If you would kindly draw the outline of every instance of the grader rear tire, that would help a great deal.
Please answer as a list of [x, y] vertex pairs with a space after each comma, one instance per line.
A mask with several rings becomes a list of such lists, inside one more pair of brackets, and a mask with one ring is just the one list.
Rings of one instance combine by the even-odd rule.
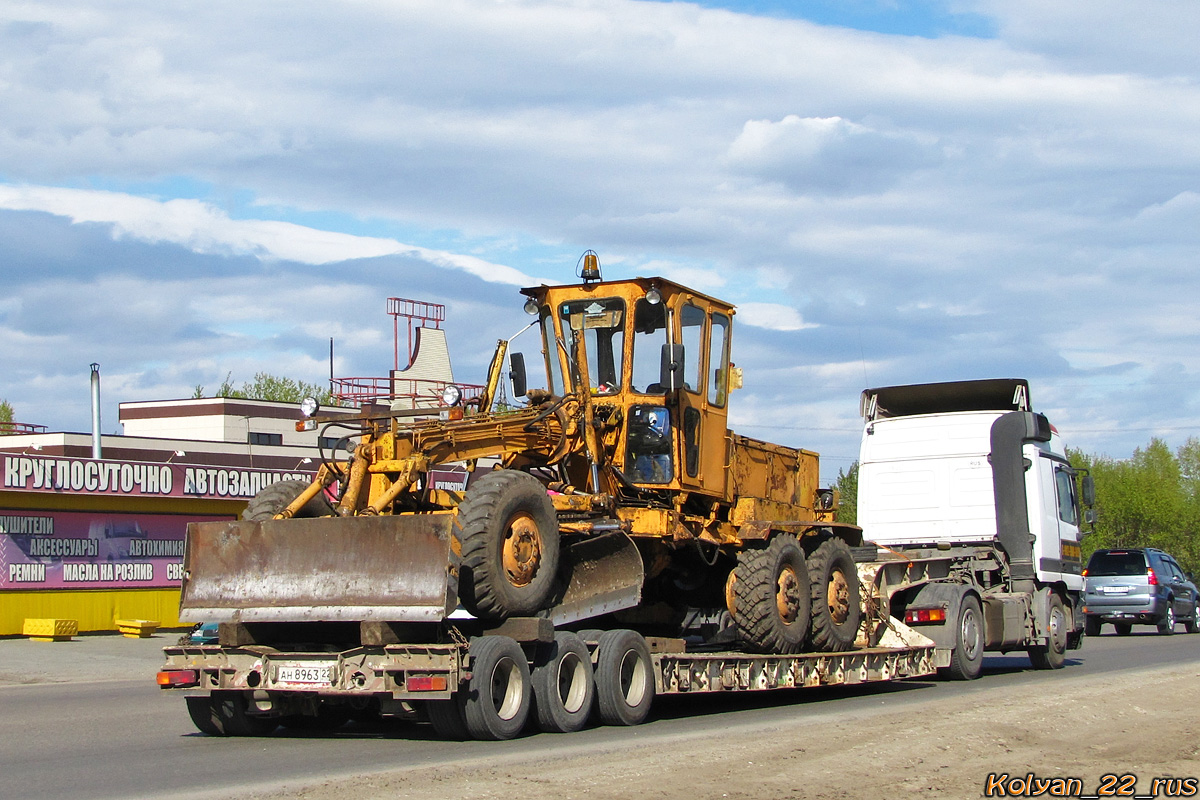
[[[311, 484], [307, 481], [292, 479], [275, 482], [261, 489], [248, 503], [242, 514], [242, 520], [255, 521], [271, 520], [294, 500]], [[333, 507], [322, 492], [309, 501], [295, 514], [295, 518], [313, 518], [333, 515]]]
[[556, 513], [544, 487], [535, 477], [516, 470], [497, 470], [482, 476], [471, 486], [459, 508], [456, 520], [462, 556], [458, 595], [468, 611], [481, 619], [502, 619], [511, 616], [534, 615], [546, 605], [554, 586], [559, 560], [559, 535]]
[[811, 585], [804, 554], [795, 537], [789, 534], [777, 534], [765, 549], [743, 551], [733, 572], [731, 613], [739, 638], [749, 650], [764, 653], [787, 654], [801, 652], [808, 637], [811, 612]]
[[807, 559], [807, 566], [811, 581], [811, 615], [810, 644], [813, 650], [824, 652], [839, 652], [851, 649], [856, 639], [861, 621], [861, 592], [859, 579], [853, 555], [848, 545], [842, 539], [830, 538], [822, 542]]

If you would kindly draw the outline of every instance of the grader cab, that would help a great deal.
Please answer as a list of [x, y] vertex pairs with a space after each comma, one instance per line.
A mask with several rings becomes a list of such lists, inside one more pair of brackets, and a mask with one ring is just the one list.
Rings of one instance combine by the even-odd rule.
[[[540, 334], [545, 387], [529, 389], [531, 365], [516, 351], [508, 365], [514, 394], [526, 403], [514, 410], [495, 407], [510, 340], [499, 342], [482, 395], [467, 406], [448, 393], [448, 405], [432, 420], [428, 410], [365, 411], [352, 421], [358, 442], [347, 460], [326, 459], [311, 485], [291, 481], [269, 487], [251, 502], [240, 522], [199, 524], [189, 527], [181, 612], [188, 620], [233, 623], [331, 621], [429, 624], [434, 637], [458, 604], [485, 622], [540, 615], [562, 626], [610, 615], [627, 627], [678, 636], [690, 612], [705, 610], [749, 649], [775, 653], [849, 649], [860, 629], [861, 597], [851, 546], [862, 542], [859, 529], [834, 522], [834, 493], [818, 489], [817, 454], [735, 435], [726, 426], [730, 393], [741, 385], [741, 372], [729, 362], [734, 306], [659, 277], [604, 282], [594, 253], [583, 257], [579, 284], [523, 288], [532, 328]], [[429, 477], [434, 465], [462, 462], [474, 474], [464, 493], [440, 488]]]

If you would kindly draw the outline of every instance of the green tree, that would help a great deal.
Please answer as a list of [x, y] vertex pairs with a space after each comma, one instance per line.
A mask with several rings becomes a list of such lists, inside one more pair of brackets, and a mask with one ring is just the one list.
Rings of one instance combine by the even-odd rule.
[[1154, 438], [1146, 447], [1136, 449], [1130, 459], [1120, 460], [1070, 452], [1071, 462], [1078, 468], [1087, 468], [1095, 481], [1097, 519], [1093, 530], [1084, 539], [1084, 558], [1096, 549], [1106, 547], [1156, 547], [1169, 551], [1190, 572], [1200, 568], [1200, 443], [1192, 437], [1174, 453], [1162, 439]]
[[857, 524], [857, 498], [859, 463], [856, 459], [846, 471], [839, 469], [838, 475], [834, 483], [834, 488], [839, 494], [840, 499], [836, 517], [837, 521], [852, 524]]
[[[323, 405], [334, 405], [335, 401], [328, 388], [285, 377], [260, 372], [255, 374], [254, 379], [237, 387], [232, 381], [232, 372], [227, 374], [221, 384], [212, 396], [219, 397], [298, 403], [306, 397], [313, 397]], [[203, 385], [196, 385], [192, 397], [198, 399], [206, 396]]]
[[5, 399], [0, 399], [0, 423], [10, 423], [14, 422], [14, 410], [10, 403]]

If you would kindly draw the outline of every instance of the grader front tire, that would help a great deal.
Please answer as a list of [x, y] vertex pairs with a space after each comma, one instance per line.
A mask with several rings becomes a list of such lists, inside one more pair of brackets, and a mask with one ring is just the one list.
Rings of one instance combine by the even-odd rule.
[[803, 552], [794, 536], [787, 534], [777, 534], [765, 549], [742, 551], [731, 584], [733, 600], [730, 610], [739, 638], [749, 650], [764, 653], [787, 654], [801, 652], [808, 637], [811, 612], [810, 579]]
[[[271, 520], [301, 494], [310, 485], [308, 481], [296, 479], [289, 479], [275, 482], [261, 489], [248, 503], [242, 514], [242, 520], [257, 521]], [[313, 518], [333, 515], [333, 508], [323, 493], [319, 493], [305, 504], [295, 516], [297, 518]]]
[[543, 485], [531, 475], [514, 470], [497, 470], [482, 476], [472, 485], [458, 510], [457, 523], [462, 552], [459, 593], [463, 605], [475, 616], [488, 619], [501, 619], [511, 616], [534, 615], [546, 605], [554, 586], [559, 559], [559, 536], [556, 513]]

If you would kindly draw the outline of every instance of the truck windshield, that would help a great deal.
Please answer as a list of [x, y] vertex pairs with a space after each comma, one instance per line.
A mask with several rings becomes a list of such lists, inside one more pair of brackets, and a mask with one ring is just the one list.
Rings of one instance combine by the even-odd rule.
[[572, 331], [576, 337], [583, 336], [591, 389], [595, 394], [614, 394], [620, 389], [623, 363], [625, 306], [621, 298], [591, 298], [563, 303], [559, 309], [560, 315], [566, 324], [564, 328]]

